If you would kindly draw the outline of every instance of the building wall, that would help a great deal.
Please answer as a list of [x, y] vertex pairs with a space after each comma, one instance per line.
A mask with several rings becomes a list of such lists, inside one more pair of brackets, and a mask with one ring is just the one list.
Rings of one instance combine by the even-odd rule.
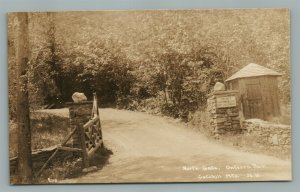
[[254, 77], [237, 79], [229, 82], [228, 84], [230, 89], [234, 90], [238, 90], [241, 99], [242, 105], [241, 109], [243, 113], [245, 119], [255, 118], [259, 118], [264, 120], [268, 120], [272, 117], [281, 115], [280, 114], [279, 94], [277, 78], [273, 76], [263, 76], [259, 77]]

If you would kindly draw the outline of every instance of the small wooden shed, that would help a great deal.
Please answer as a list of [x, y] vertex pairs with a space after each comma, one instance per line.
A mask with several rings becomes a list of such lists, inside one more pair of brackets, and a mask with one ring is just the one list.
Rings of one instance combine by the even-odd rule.
[[277, 77], [281, 76], [281, 74], [268, 68], [258, 65], [259, 64], [250, 63], [239, 71], [234, 74], [225, 81], [228, 89], [233, 90], [238, 90], [241, 103], [241, 110], [245, 119], [256, 118], [267, 120], [272, 117], [280, 116], [280, 104], [279, 97], [278, 82]]

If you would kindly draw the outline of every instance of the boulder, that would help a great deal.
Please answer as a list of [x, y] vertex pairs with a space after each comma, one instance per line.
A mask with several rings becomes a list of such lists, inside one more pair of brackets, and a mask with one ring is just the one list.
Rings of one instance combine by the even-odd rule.
[[74, 102], [74, 103], [78, 103], [84, 101], [88, 100], [87, 99], [87, 98], [84, 93], [75, 92], [72, 96], [72, 98]]
[[214, 91], [225, 91], [225, 85], [223, 83], [217, 82], [214, 86]]

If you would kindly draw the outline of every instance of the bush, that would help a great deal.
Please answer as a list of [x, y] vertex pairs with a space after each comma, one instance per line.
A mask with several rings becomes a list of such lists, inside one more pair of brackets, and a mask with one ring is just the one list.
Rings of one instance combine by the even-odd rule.
[[164, 103], [161, 108], [162, 114], [173, 117], [174, 118], [178, 118], [179, 116], [179, 109], [178, 105], [171, 103]]
[[197, 128], [200, 132], [205, 134], [207, 135], [211, 135], [211, 130], [210, 119], [209, 114], [206, 108], [205, 106], [205, 108], [198, 110], [194, 113], [190, 113], [188, 117], [190, 125]]

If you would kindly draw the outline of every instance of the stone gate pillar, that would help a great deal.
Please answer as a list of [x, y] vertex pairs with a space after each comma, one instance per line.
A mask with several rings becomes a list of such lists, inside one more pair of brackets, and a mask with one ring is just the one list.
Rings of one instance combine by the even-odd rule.
[[207, 101], [208, 106], [208, 110], [210, 118], [211, 132], [216, 136], [223, 134], [230, 133], [240, 133], [242, 130], [240, 125], [239, 106], [238, 91], [234, 90], [229, 90], [231, 91], [215, 91], [209, 95], [209, 97]]
[[[71, 130], [75, 129], [74, 128], [82, 126], [90, 120], [93, 107], [93, 102], [91, 101], [79, 101], [81, 102], [76, 102], [68, 103], [69, 108], [70, 126]], [[81, 148], [81, 142], [80, 137], [81, 137], [78, 131], [76, 131], [72, 138], [73, 142], [73, 147], [76, 148]]]

